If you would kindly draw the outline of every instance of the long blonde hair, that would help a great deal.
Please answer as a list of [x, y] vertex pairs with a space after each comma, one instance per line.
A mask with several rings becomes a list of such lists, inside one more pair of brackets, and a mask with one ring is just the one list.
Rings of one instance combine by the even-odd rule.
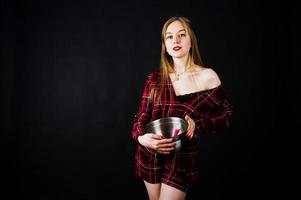
[[176, 21], [179, 21], [184, 27], [188, 32], [189, 35], [191, 39], [191, 48], [189, 52], [189, 56], [188, 61], [189, 64], [193, 62], [193, 63], [198, 65], [203, 66], [203, 64], [199, 51], [198, 46], [197, 39], [193, 30], [192, 29], [192, 24], [190, 20], [185, 17], [181, 17], [175, 16], [168, 19], [163, 26], [161, 36], [162, 41], [161, 50], [160, 72], [160, 79], [156, 86], [157, 87], [152, 88], [151, 91], [151, 95], [153, 98], [154, 102], [160, 102], [162, 93], [163, 92], [164, 84], [168, 84], [169, 82], [169, 73], [175, 72], [174, 71], [174, 66], [172, 57], [170, 56], [166, 50], [165, 42], [165, 38], [167, 29], [170, 24]]

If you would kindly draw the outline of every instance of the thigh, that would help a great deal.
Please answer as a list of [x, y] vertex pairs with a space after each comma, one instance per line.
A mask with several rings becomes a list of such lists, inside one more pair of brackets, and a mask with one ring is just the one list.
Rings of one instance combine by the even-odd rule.
[[161, 200], [184, 200], [186, 196], [186, 193], [180, 190], [170, 186], [163, 183], [161, 184], [160, 199]]
[[161, 183], [157, 183], [155, 184], [149, 183], [144, 180], [145, 185], [147, 190], [148, 195], [150, 200], [159, 200], [160, 193], [161, 187]]
[[150, 150], [150, 149], [143, 147], [139, 145], [136, 151], [135, 157], [135, 161], [136, 175], [149, 183], [150, 183], [154, 184], [161, 183], [161, 176], [162, 174], [161, 163], [158, 155]]
[[190, 186], [194, 183], [198, 176], [197, 161], [197, 152], [178, 152], [165, 162], [164, 171], [163, 169], [162, 183], [163, 183], [171, 187], [176, 188], [184, 192], [187, 192]]

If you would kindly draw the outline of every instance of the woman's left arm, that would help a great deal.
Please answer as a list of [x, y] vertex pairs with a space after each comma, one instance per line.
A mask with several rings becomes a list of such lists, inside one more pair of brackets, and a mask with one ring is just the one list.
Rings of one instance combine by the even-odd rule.
[[213, 109], [200, 118], [195, 120], [195, 137], [198, 138], [201, 134], [206, 133], [213, 132], [219, 130], [225, 129], [229, 127], [233, 116], [233, 107], [230, 103], [228, 94], [225, 89], [222, 85], [220, 80], [217, 74], [213, 70], [209, 69], [206, 73], [207, 78], [209, 87], [216, 88], [213, 92], [209, 94], [203, 102], [205, 107]]
[[232, 118], [233, 114], [233, 109], [228, 100], [226, 98], [221, 105], [219, 107], [216, 112], [209, 115], [208, 117], [200, 119], [196, 126], [196, 130], [198, 130], [201, 132], [210, 132], [227, 128], [230, 126], [230, 122]]

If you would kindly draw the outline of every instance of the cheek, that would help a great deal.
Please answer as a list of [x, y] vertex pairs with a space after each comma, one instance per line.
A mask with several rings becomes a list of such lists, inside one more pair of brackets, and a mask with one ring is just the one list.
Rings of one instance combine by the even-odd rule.
[[171, 52], [172, 46], [172, 45], [167, 42], [165, 44], [166, 50], [167, 52]]
[[166, 49], [170, 49], [172, 45], [168, 42], [165, 42], [165, 45]]
[[188, 49], [192, 48], [191, 47], [191, 43], [190, 40], [186, 40], [185, 42], [184, 40], [184, 46]]

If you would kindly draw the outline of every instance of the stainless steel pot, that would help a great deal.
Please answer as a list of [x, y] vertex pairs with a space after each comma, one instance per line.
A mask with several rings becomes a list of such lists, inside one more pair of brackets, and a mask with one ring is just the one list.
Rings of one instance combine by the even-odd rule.
[[182, 134], [186, 131], [188, 127], [188, 123], [183, 119], [178, 117], [169, 117], [165, 118], [161, 118], [153, 121], [149, 123], [145, 126], [144, 133], [152, 133], [160, 135], [165, 137], [166, 138], [173, 138], [176, 143], [175, 151], [179, 151], [181, 147], [181, 140]]

